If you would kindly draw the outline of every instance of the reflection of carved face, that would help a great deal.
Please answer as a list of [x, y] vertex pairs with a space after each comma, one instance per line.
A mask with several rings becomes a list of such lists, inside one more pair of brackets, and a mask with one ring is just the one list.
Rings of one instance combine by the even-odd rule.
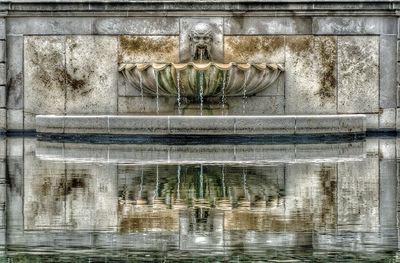
[[200, 60], [201, 61], [205, 60], [206, 61], [212, 60], [211, 51], [211, 46], [213, 39], [213, 34], [211, 25], [206, 23], [199, 23], [194, 25], [189, 34], [190, 45], [192, 60], [196, 61]]

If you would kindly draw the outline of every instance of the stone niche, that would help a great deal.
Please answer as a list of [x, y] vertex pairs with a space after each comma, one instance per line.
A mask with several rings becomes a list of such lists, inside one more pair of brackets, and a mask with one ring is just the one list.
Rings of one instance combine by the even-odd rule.
[[[268, 17], [258, 17], [241, 19], [213, 17], [209, 18], [178, 17], [169, 19], [170, 23], [161, 23], [159, 18], [147, 18], [142, 21], [155, 32], [142, 32], [138, 29], [121, 28], [111, 32], [105, 31], [98, 35], [68, 34], [43, 32], [23, 36], [23, 112], [25, 129], [34, 129], [34, 117], [38, 114], [156, 114], [157, 106], [160, 114], [176, 114], [177, 98], [160, 96], [157, 104], [154, 96], [142, 93], [130, 85], [118, 71], [120, 63], [178, 63], [186, 60], [187, 44], [187, 29], [197, 22], [205, 21], [213, 25], [218, 33], [213, 48], [214, 52], [218, 54], [218, 60], [224, 63], [271, 63], [282, 64], [285, 70], [275, 82], [265, 90], [245, 99], [241, 96], [226, 98], [227, 109], [212, 114], [247, 115], [314, 114], [339, 114], [362, 113], [367, 114], [367, 128], [394, 128], [395, 98], [389, 95], [395, 91], [395, 85], [388, 82], [396, 67], [380, 67], [380, 63], [387, 64], [387, 51], [381, 49], [384, 43], [391, 51], [392, 43], [381, 34], [382, 27], [372, 32], [357, 32], [357, 28], [339, 33], [333, 23], [339, 24], [344, 21], [332, 19], [325, 21], [314, 19], [312, 26], [322, 32], [309, 30], [310, 22], [307, 18], [288, 18], [284, 20]], [[10, 18], [10, 34], [15, 31], [23, 35], [25, 29], [18, 26]], [[95, 23], [96, 30], [105, 30], [105, 22], [100, 19]], [[125, 25], [129, 20], [114, 19], [114, 23]], [[28, 23], [29, 19], [18, 21]], [[220, 104], [220, 98], [216, 98], [216, 102]], [[163, 26], [156, 28], [157, 23]], [[332, 27], [327, 29], [326, 23]]]

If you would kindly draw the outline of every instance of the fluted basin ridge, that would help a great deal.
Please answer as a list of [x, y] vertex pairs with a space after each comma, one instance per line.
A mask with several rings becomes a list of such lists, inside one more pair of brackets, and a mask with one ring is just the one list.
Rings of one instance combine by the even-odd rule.
[[132, 86], [145, 93], [156, 96], [177, 96], [186, 97], [192, 100], [197, 100], [200, 98], [217, 96], [250, 96], [262, 91], [269, 87], [279, 76], [284, 69], [283, 65], [279, 64], [269, 64], [263, 63], [253, 64], [225, 63], [227, 64], [210, 62], [208, 63], [198, 63], [190, 62], [181, 64], [169, 63], [160, 64], [156, 63], [145, 63], [121, 64], [119, 69], [124, 75], [127, 80]]

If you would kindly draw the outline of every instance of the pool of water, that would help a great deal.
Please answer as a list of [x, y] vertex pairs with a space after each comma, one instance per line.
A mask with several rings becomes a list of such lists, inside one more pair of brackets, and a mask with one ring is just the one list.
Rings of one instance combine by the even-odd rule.
[[90, 262], [195, 260], [208, 261], [333, 262], [396, 262], [400, 256], [398, 240], [398, 174], [397, 149], [400, 138], [368, 138], [362, 141], [322, 144], [182, 145], [99, 145], [75, 143], [40, 142], [33, 138], [0, 138], [0, 205], [0, 258], [7, 262]]

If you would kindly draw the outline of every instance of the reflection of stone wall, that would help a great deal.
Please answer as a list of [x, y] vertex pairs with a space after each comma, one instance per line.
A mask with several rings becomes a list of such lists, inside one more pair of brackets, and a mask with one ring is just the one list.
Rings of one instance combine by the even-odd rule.
[[361, 162], [347, 163], [338, 163], [338, 170], [338, 227], [339, 230], [348, 230], [364, 232], [375, 232], [378, 230], [379, 222], [379, 162], [378, 158], [368, 158]]
[[34, 230], [50, 228], [55, 229], [98, 230], [114, 230], [117, 223], [117, 204], [116, 179], [116, 168], [112, 165], [107, 167], [99, 166], [92, 166], [40, 161], [34, 157], [32, 145], [25, 153], [24, 188], [24, 228], [27, 230]]
[[[216, 47], [223, 55], [225, 62], [264, 62], [285, 64], [286, 71], [276, 84], [254, 97], [248, 98], [243, 105], [242, 97], [228, 98], [229, 114], [270, 114], [367, 113], [368, 128], [394, 128], [396, 101], [395, 72], [396, 37], [390, 37], [397, 34], [396, 19], [377, 17], [246, 17], [221, 18], [217, 17], [209, 18], [223, 34], [223, 47]], [[146, 96], [142, 99], [139, 92], [126, 84], [121, 74], [117, 72], [119, 62], [178, 62], [180, 57], [180, 47], [186, 44], [181, 34], [192, 20], [185, 17], [156, 17], [98, 18], [82, 17], [78, 18], [10, 17], [8, 21], [8, 47], [7, 51], [8, 77], [8, 125], [10, 129], [33, 129], [35, 114], [90, 113], [117, 113], [126, 114], [157, 111], [154, 98]], [[160, 98], [160, 109], [161, 113], [174, 113], [176, 98]]]

